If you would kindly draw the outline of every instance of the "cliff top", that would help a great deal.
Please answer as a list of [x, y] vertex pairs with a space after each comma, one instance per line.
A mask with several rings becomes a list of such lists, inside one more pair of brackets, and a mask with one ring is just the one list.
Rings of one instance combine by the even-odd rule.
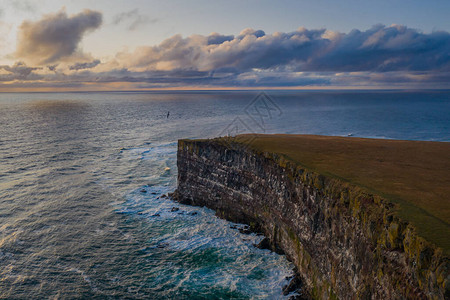
[[306, 135], [255, 135], [240, 135], [231, 139], [236, 142], [247, 144], [256, 151], [275, 153], [283, 156], [287, 159], [309, 170], [346, 181], [365, 188], [370, 191], [400, 205], [399, 216], [412, 223], [421, 235], [449, 253], [450, 247], [450, 143], [440, 142], [411, 141]]

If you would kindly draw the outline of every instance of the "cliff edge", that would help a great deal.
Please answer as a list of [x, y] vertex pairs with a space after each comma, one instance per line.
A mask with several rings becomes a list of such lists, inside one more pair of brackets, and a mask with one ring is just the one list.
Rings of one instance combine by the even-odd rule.
[[227, 137], [207, 140], [180, 140], [178, 144], [178, 188], [174, 197], [182, 203], [209, 207], [215, 210], [218, 216], [237, 222], [247, 223], [255, 230], [261, 231], [270, 239], [272, 250], [282, 250], [296, 266], [310, 295], [318, 299], [450, 299], [450, 261], [449, 257], [450, 217], [450, 143], [402, 141], [298, 135], [242, 135], [232, 138]]

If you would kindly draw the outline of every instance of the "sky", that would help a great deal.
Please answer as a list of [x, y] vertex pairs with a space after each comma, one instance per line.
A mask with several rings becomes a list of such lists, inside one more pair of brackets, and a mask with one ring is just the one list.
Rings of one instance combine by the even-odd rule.
[[417, 89], [450, 88], [450, 0], [380, 0], [376, 1], [354, 0], [282, 0], [278, 1], [248, 0], [209, 1], [197, 0], [186, 1], [114, 0], [35, 0], [0, 0], [0, 91], [47, 91], [189, 89], [347, 89], [382, 88]]

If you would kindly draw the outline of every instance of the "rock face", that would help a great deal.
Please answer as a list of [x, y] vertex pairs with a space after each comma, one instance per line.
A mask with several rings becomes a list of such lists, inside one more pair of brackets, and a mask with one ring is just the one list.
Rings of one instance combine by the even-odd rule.
[[360, 188], [341, 180], [321, 175], [300, 167], [274, 153], [263, 153], [232, 140], [223, 138], [208, 140], [180, 140], [178, 144], [178, 188], [174, 196], [181, 203], [208, 207], [215, 210], [218, 216], [237, 222], [249, 224], [251, 228], [262, 232], [269, 238], [272, 250], [282, 250], [296, 266], [311, 297], [318, 299], [443, 299], [450, 297], [450, 260], [441, 250], [417, 235], [413, 227], [399, 219], [394, 213], [394, 205], [379, 196], [371, 194]]

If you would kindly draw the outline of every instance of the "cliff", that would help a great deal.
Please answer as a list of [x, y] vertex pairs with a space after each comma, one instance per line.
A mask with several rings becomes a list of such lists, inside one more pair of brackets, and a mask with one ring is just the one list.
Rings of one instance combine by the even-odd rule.
[[[180, 140], [178, 144], [178, 188], [174, 197], [182, 203], [203, 206], [216, 210], [217, 215], [235, 222], [248, 223], [254, 230], [263, 232], [270, 240], [272, 249], [282, 250], [295, 265], [310, 295], [318, 299], [442, 299], [450, 297], [450, 262], [448, 254], [449, 223], [447, 217], [449, 198], [447, 193], [440, 201], [434, 201], [432, 195], [422, 193], [421, 185], [407, 185], [410, 179], [419, 176], [421, 182], [434, 174], [445, 178], [435, 178], [439, 197], [448, 187], [448, 143], [430, 143], [308, 136], [278, 136], [258, 135], [206, 140]], [[425, 170], [415, 168], [418, 163], [414, 157], [419, 150], [442, 161], [436, 165], [428, 162]], [[383, 189], [383, 180], [390, 186], [389, 180], [394, 180], [392, 191]], [[428, 207], [422, 197], [414, 198], [417, 193], [430, 196]], [[408, 173], [403, 178], [401, 172]], [[425, 208], [419, 205], [425, 203]]]

